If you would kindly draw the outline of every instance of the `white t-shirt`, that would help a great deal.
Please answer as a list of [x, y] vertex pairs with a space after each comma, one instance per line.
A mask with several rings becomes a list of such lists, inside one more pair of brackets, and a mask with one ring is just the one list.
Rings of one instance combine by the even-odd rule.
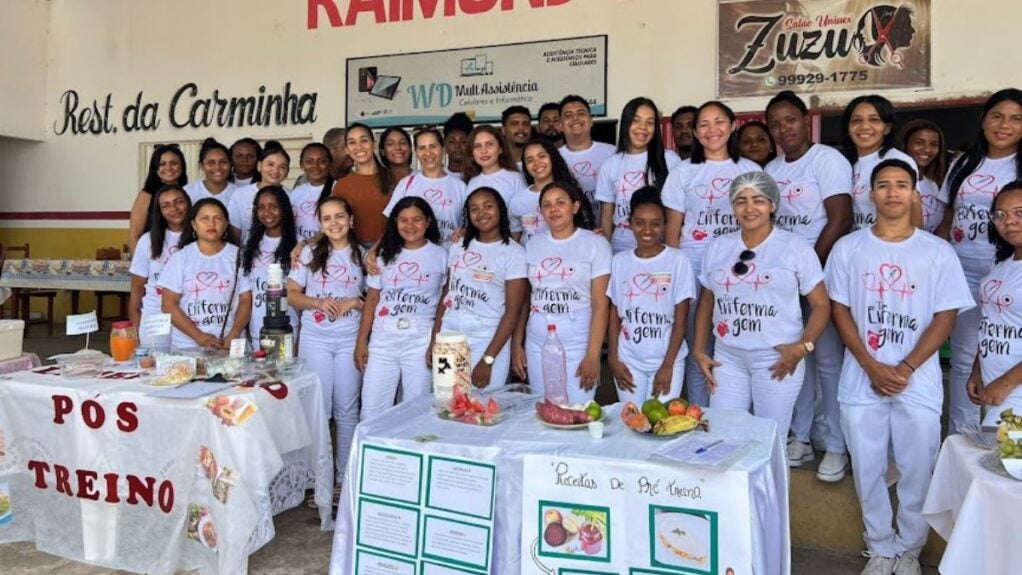
[[944, 187], [939, 186], [931, 179], [924, 177], [918, 181], [917, 186], [920, 196], [922, 208], [924, 224], [924, 228], [928, 231], [933, 232], [939, 225], [942, 221], [947, 208], [947, 191]]
[[588, 149], [580, 151], [570, 151], [566, 145], [558, 149], [567, 165], [592, 204], [595, 210], [598, 206], [595, 196], [599, 172], [603, 164], [616, 153], [616, 148], [610, 144], [594, 141]]
[[[914, 349], [936, 313], [949, 310], [965, 311], [975, 305], [957, 257], [945, 241], [925, 232], [915, 231], [906, 241], [888, 242], [876, 237], [868, 227], [840, 239], [834, 246], [827, 263], [827, 286], [832, 300], [849, 308], [859, 336], [872, 356], [882, 363], [896, 366]], [[881, 396], [872, 389], [868, 375], [851, 353], [846, 350], [841, 376], [838, 398], [842, 404], [861, 405], [890, 401], [901, 401], [939, 414], [943, 403], [942, 378], [938, 354], [934, 354], [919, 365], [909, 379], [909, 386], [899, 395], [892, 397]]]
[[197, 180], [187, 184], [184, 189], [190, 198], [192, 205], [202, 198], [211, 197], [217, 199], [226, 206], [229, 206], [230, 200], [236, 188], [236, 184], [228, 182], [225, 188], [218, 194], [214, 194], [207, 189], [203, 180]]
[[528, 186], [522, 173], [504, 169], [498, 171], [490, 174], [480, 174], [474, 177], [468, 182], [464, 198], [473, 191], [481, 187], [489, 187], [495, 189], [502, 197], [506, 205], [510, 205], [512, 197], [522, 190], [527, 189]]
[[474, 239], [466, 250], [461, 241], [452, 245], [449, 252], [449, 268], [448, 291], [443, 303], [447, 309], [492, 320], [499, 320], [504, 314], [506, 306], [506, 281], [526, 278], [527, 270], [524, 248], [512, 239], [506, 244], [499, 242], [485, 243]]
[[[983, 384], [987, 385], [1013, 368], [1022, 360], [1022, 262], [1010, 258], [994, 266], [989, 274], [981, 281], [978, 297], [982, 315], [979, 331], [979, 359]], [[990, 409], [998, 414], [1009, 406], [1015, 407], [1017, 415], [1022, 407], [1022, 386], [1014, 388], [1004, 405]]]
[[526, 247], [526, 258], [528, 265], [528, 275], [531, 287], [531, 312], [555, 315], [566, 314], [589, 309], [592, 301], [591, 282], [595, 278], [610, 274], [612, 254], [609, 244], [602, 235], [583, 229], [577, 229], [571, 237], [564, 239], [554, 239], [549, 231], [534, 235]]
[[158, 280], [171, 255], [178, 251], [178, 243], [181, 234], [168, 229], [165, 233], [163, 251], [157, 259], [151, 259], [151, 232], [146, 232], [140, 237], [136, 245], [129, 270], [131, 274], [147, 279], [145, 287], [145, 294], [142, 300], [142, 312], [146, 314], [155, 314], [162, 313], [162, 289], [158, 287]]
[[237, 187], [243, 187], [249, 185], [253, 183], [253, 177], [246, 178], [235, 178], [232, 183]]
[[316, 213], [317, 205], [325, 184], [314, 186], [306, 182], [296, 187], [291, 194], [290, 198], [294, 215], [297, 237], [298, 241], [307, 240], [317, 234], [320, 230], [320, 225]]
[[248, 239], [248, 233], [251, 227], [252, 213], [254, 201], [259, 189], [257, 184], [250, 184], [246, 186], [236, 188], [232, 196], [229, 204], [227, 204], [229, 221], [230, 225], [238, 228], [241, 232], [240, 240], [243, 245]]
[[383, 215], [389, 217], [394, 207], [400, 199], [409, 196], [420, 197], [428, 202], [436, 218], [444, 245], [450, 245], [450, 239], [456, 230], [464, 225], [462, 219], [464, 203], [467, 196], [466, 186], [461, 180], [449, 175], [438, 178], [429, 178], [420, 172], [416, 171], [399, 180], [388, 204], [383, 211]]
[[[688, 258], [678, 249], [666, 247], [661, 253], [651, 258], [640, 258], [631, 250], [615, 254], [612, 261], [612, 270], [607, 294], [616, 307], [621, 321], [621, 330], [618, 341], [618, 354], [625, 364], [646, 371], [653, 371], [659, 368], [666, 354], [674, 324], [675, 309], [678, 304], [695, 297], [695, 282]], [[676, 360], [681, 362], [688, 352], [684, 339]], [[693, 305], [688, 313], [694, 313]]]
[[[250, 338], [254, 340], [258, 339], [264, 321], [266, 310], [266, 300], [267, 278], [269, 265], [275, 261], [275, 252], [281, 241], [281, 237], [271, 237], [264, 235], [260, 242], [258, 251], [254, 256], [251, 272], [246, 275], [253, 293], [251, 318], [248, 326]], [[298, 312], [289, 306], [288, 311], [292, 327], [297, 329], [298, 323]]]
[[377, 257], [377, 265], [381, 272], [379, 275], [370, 275], [366, 280], [367, 287], [380, 290], [380, 298], [375, 313], [374, 322], [388, 322], [406, 319], [418, 324], [425, 323], [432, 325], [447, 272], [447, 249], [428, 241], [425, 245], [416, 249], [403, 248], [391, 263], [385, 265], [381, 257]]
[[[288, 278], [303, 288], [305, 295], [314, 298], [325, 298], [330, 297], [341, 299], [363, 297], [365, 292], [365, 277], [359, 265], [352, 260], [352, 250], [350, 246], [340, 250], [332, 250], [323, 269], [313, 272], [308, 267], [312, 260], [313, 246], [306, 246], [301, 253], [298, 264], [291, 269]], [[324, 338], [335, 336], [350, 336], [358, 332], [361, 314], [360, 310], [352, 310], [331, 321], [325, 313], [317, 309], [305, 309], [301, 313], [302, 337], [309, 336]]]
[[784, 157], [778, 156], [765, 167], [765, 171], [775, 179], [780, 189], [780, 205], [777, 211], [776, 223], [779, 227], [796, 233], [814, 246], [828, 220], [823, 202], [828, 198], [840, 194], [850, 194], [852, 171], [847, 159], [836, 150], [823, 144], [813, 144], [802, 157], [793, 162], [787, 162]]
[[[612, 246], [615, 253], [621, 251], [634, 248], [636, 244], [628, 223], [631, 197], [636, 190], [647, 185], [655, 185], [652, 173], [647, 176], [647, 152], [632, 154], [620, 152], [607, 159], [600, 168], [595, 196], [597, 203], [593, 206], [598, 219], [603, 203], [614, 203]], [[668, 171], [674, 170], [681, 163], [681, 159], [672, 151], [668, 150], [664, 152]]]
[[777, 345], [798, 342], [803, 334], [803, 323], [799, 295], [808, 295], [824, 278], [818, 257], [808, 242], [791, 232], [775, 227], [767, 238], [752, 250], [756, 256], [746, 262], [748, 269], [745, 274], [737, 275], [733, 269], [741, 253], [748, 249], [741, 238], [741, 232], [723, 235], [709, 245], [705, 253], [699, 280], [703, 287], [714, 293], [713, 332], [717, 339], [735, 348], [747, 350], [761, 350], [770, 349]]
[[[989, 214], [994, 198], [1003, 186], [1017, 179], [1022, 175], [1016, 174], [1016, 154], [997, 159], [985, 158], [975, 170], [966, 177], [955, 197], [951, 234], [951, 244], [960, 257], [993, 261], [995, 249], [990, 243], [988, 238]], [[949, 189], [951, 177], [946, 177], [944, 184], [944, 197], [950, 197]]]
[[515, 195], [509, 208], [510, 230], [514, 233], [522, 233], [519, 242], [525, 246], [529, 240], [538, 233], [547, 232], [548, 228], [539, 205], [540, 193], [527, 188]]
[[680, 247], [695, 266], [699, 265], [706, 247], [714, 238], [740, 230], [729, 200], [730, 184], [735, 177], [744, 173], [763, 170], [757, 164], [742, 157], [737, 163], [731, 160], [707, 160], [696, 165], [687, 159], [669, 173], [662, 192], [662, 199], [665, 206], [682, 214], [684, 218]]
[[[237, 267], [238, 247], [228, 243], [217, 255], [207, 256], [199, 251], [197, 242], [193, 242], [172, 255], [163, 270], [157, 285], [180, 295], [179, 306], [200, 331], [219, 337], [222, 325], [227, 325], [223, 332], [225, 337], [232, 329], [237, 310], [239, 294], [251, 291], [248, 279], [239, 270], [233, 302], [229, 300]], [[195, 347], [197, 343], [178, 329], [173, 327], [171, 344], [176, 348]]]
[[917, 165], [911, 157], [896, 148], [891, 148], [882, 158], [879, 150], [865, 156], [860, 156], [853, 166], [852, 185], [853, 213], [853, 231], [873, 226], [876, 222], [876, 216], [875, 205], [870, 197], [872, 172], [882, 160], [893, 159], [898, 159], [906, 162], [918, 173]]

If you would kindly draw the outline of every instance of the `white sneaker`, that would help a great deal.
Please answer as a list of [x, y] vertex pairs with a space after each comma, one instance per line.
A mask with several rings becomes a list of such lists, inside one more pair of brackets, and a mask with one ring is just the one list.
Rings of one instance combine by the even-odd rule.
[[792, 438], [787, 444], [786, 451], [789, 467], [800, 467], [805, 462], [812, 461], [816, 458], [811, 445]]
[[837, 482], [844, 478], [849, 466], [848, 455], [843, 453], [827, 452], [818, 467], [817, 476], [821, 481], [830, 482]]
[[897, 564], [893, 572], [896, 575], [921, 575], [921, 567], [916, 557], [908, 553], [905, 553], [898, 558]]
[[863, 570], [861, 571], [861, 575], [892, 575], [897, 562], [897, 558], [874, 555], [870, 559]]

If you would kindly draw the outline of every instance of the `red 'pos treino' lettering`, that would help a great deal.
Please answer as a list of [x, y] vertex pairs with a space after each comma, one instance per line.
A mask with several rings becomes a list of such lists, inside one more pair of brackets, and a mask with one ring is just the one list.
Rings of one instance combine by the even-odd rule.
[[[83, 422], [88, 427], [95, 430], [102, 428], [107, 419], [106, 411], [102, 404], [92, 399], [87, 399], [80, 404], [79, 411]], [[130, 402], [121, 402], [115, 407], [116, 425], [120, 431], [128, 433], [133, 432], [137, 429], [139, 424], [137, 415], [138, 411], [137, 404]], [[53, 422], [59, 425], [64, 424], [68, 417], [75, 411], [74, 401], [70, 396], [60, 395], [52, 395], [54, 414]]]
[[[98, 472], [85, 469], [72, 470], [59, 464], [52, 464], [52, 476], [55, 490], [68, 496], [95, 501], [102, 500], [107, 503], [114, 504], [122, 502], [118, 490], [118, 482], [121, 476], [116, 473], [104, 473], [101, 480]], [[157, 505], [160, 510], [169, 514], [174, 508], [174, 487], [172, 481], [164, 480], [158, 483], [155, 477], [140, 477], [128, 474], [124, 476], [127, 487], [127, 496], [124, 501], [131, 505], [145, 504], [149, 507]], [[29, 471], [34, 472], [34, 486], [39, 489], [48, 489], [47, 477], [51, 472], [51, 465], [45, 461], [31, 460], [26, 464]]]
[[409, 21], [415, 18], [430, 19], [440, 16], [447, 18], [460, 14], [468, 15], [485, 13], [497, 9], [504, 11], [511, 11], [526, 4], [533, 8], [545, 8], [566, 4], [572, 0], [307, 0], [308, 29], [318, 29], [320, 11], [326, 16], [331, 27], [353, 26], [357, 24], [359, 14], [364, 13], [372, 16], [377, 24], [402, 21]]

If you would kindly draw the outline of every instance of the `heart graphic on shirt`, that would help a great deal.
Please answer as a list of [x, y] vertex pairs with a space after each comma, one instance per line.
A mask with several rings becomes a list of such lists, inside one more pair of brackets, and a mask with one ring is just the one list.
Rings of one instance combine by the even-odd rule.
[[894, 287], [897, 282], [902, 278], [903, 271], [899, 266], [892, 264], [882, 264], [879, 269], [882, 280], [889, 286]]
[[443, 204], [445, 197], [444, 193], [442, 189], [433, 188], [429, 188], [423, 192], [423, 196], [429, 203], [434, 204]]
[[627, 171], [623, 176], [623, 180], [634, 189], [638, 188], [645, 185], [646, 174], [645, 170]]
[[711, 187], [718, 192], [728, 196], [730, 189], [730, 185], [733, 179], [725, 177], [718, 177], [711, 180]]
[[952, 239], [957, 243], [963, 242], [964, 237], [964, 232], [960, 227], [955, 227], [952, 232]]
[[400, 274], [407, 278], [416, 279], [414, 276], [419, 272], [420, 268], [419, 264], [415, 262], [401, 262], [398, 266], [398, 270]]
[[313, 318], [315, 323], [319, 324], [324, 322], [326, 317], [324, 313], [320, 310], [316, 310], [313, 314]]
[[200, 272], [196, 275], [196, 282], [203, 288], [207, 288], [212, 287], [219, 278], [218, 273], [213, 271], [206, 271]]
[[482, 254], [472, 251], [465, 251], [462, 257], [462, 260], [465, 265], [469, 267], [473, 266], [481, 262], [483, 258]]
[[997, 190], [995, 177], [993, 175], [983, 174], [971, 174], [966, 180], [965, 185], [974, 192], [979, 193], [995, 194]]
[[300, 203], [299, 206], [299, 210], [302, 214], [309, 215], [314, 214], [316, 207], [317, 203], [314, 199]]
[[697, 229], [692, 232], [692, 238], [697, 241], [701, 241], [707, 238], [708, 235], [707, 232], [701, 229]]
[[180, 249], [178, 245], [173, 245], [168, 248], [168, 254], [171, 255], [175, 253]]
[[579, 176], [586, 176], [591, 175], [592, 165], [590, 161], [580, 161], [573, 164], [572, 169], [575, 174]]
[[717, 325], [716, 329], [719, 337], [725, 337], [729, 332], [729, 328], [728, 324], [724, 321], [720, 321]]
[[267, 266], [272, 262], [274, 258], [275, 252], [271, 251], [268, 252], [260, 250], [256, 255], [256, 260], [258, 267], [262, 267]]
[[871, 350], [876, 351], [881, 347], [881, 335], [880, 333], [869, 330], [867, 334], [867, 343]]
[[347, 267], [342, 264], [327, 264], [324, 268], [323, 272], [326, 277], [333, 280], [340, 280], [346, 276], [348, 271]]
[[548, 274], [556, 273], [561, 267], [563, 263], [562, 257], [549, 257], [544, 259], [540, 263], [540, 268]]

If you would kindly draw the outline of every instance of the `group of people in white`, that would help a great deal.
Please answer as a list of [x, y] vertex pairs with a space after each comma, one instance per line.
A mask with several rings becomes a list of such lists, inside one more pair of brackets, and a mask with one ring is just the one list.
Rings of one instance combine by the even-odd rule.
[[[287, 298], [299, 327], [298, 353], [318, 376], [336, 428], [338, 489], [356, 424], [401, 401], [421, 399], [430, 393], [430, 348], [439, 330], [465, 332], [472, 352], [472, 385], [499, 388], [514, 375], [542, 394], [541, 348], [552, 323], [566, 351], [571, 402], [590, 400], [600, 383], [603, 349], [620, 401], [675, 397], [685, 391], [693, 404], [750, 411], [778, 423], [792, 467], [814, 458], [813, 440], [825, 451], [817, 477], [838, 482], [853, 467], [871, 557], [864, 574], [919, 573], [918, 555], [929, 532], [920, 512], [940, 445], [944, 385], [937, 351], [951, 338], [950, 432], [979, 424], [981, 405], [993, 420], [1004, 405], [1022, 406], [1022, 312], [1013, 307], [1022, 297], [1022, 91], [1005, 88], [985, 103], [975, 144], [950, 163], [939, 126], [919, 119], [897, 131], [893, 104], [879, 94], [856, 97], [843, 111], [844, 152], [812, 141], [809, 110], [796, 93], [780, 92], [766, 106], [765, 121], [739, 125], [731, 108], [718, 101], [678, 109], [672, 117], [673, 146], [664, 145], [659, 108], [648, 98], [634, 98], [621, 111], [617, 147], [594, 141], [588, 100], [575, 95], [542, 107], [536, 128], [529, 110], [517, 105], [505, 111], [501, 128], [473, 124], [460, 113], [438, 128], [385, 130], [377, 153], [373, 130], [357, 122], [305, 147], [299, 156], [304, 181], [289, 192], [284, 186], [291, 158], [278, 143], [241, 139], [230, 148], [208, 139], [199, 156], [204, 179], [187, 183], [184, 157], [174, 145], [158, 147], [132, 213], [132, 320], [160, 311], [172, 314], [172, 345], [223, 347], [234, 338], [257, 337], [265, 310], [266, 269], [274, 261], [287, 269]], [[896, 522], [886, 483], [889, 452], [899, 473]]]

